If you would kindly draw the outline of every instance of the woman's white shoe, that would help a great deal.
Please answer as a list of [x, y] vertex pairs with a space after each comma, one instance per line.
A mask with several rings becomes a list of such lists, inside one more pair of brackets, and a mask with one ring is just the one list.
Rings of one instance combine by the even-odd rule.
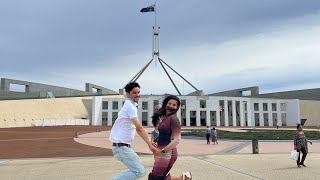
[[182, 176], [183, 178], [183, 180], [188, 180], [186, 178], [190, 179], [191, 180], [192, 178], [191, 172], [183, 172]]

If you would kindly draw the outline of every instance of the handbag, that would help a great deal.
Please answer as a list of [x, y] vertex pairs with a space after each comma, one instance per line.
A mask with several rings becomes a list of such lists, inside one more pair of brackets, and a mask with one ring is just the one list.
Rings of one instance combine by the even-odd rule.
[[294, 150], [292, 151], [291, 152], [290, 159], [291, 157], [291, 159], [296, 161], [297, 159], [298, 161], [298, 157], [299, 153], [295, 150]]

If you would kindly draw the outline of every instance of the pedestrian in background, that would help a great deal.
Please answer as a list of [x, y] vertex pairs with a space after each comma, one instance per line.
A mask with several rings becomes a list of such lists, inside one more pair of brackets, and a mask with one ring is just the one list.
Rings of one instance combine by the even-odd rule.
[[209, 126], [208, 125], [205, 132], [206, 134], [207, 144], [210, 144], [210, 139], [211, 131]]
[[213, 144], [218, 144], [217, 137], [217, 130], [213, 127], [211, 132], [212, 136], [212, 140]]
[[[300, 167], [300, 165], [301, 165], [305, 167], [307, 166], [304, 163], [305, 160], [308, 152], [308, 148], [307, 143], [310, 143], [312, 146], [312, 142], [306, 139], [306, 137], [303, 131], [301, 123], [297, 125], [297, 129], [294, 133], [294, 150], [297, 150], [298, 154], [297, 166]], [[302, 158], [300, 162], [300, 160], [300, 152], [302, 152]]]

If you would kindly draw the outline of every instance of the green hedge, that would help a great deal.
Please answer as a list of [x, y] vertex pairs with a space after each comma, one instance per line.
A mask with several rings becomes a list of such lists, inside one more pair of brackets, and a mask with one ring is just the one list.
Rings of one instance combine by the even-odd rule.
[[[248, 130], [248, 132], [232, 132], [220, 130], [217, 130], [218, 136], [218, 138], [235, 139], [244, 139], [249, 140], [253, 139], [268, 140], [293, 140], [293, 135], [294, 131], [292, 130], [260, 130], [255, 129], [251, 130]], [[307, 139], [314, 140], [319, 140], [320, 138], [320, 132], [318, 131], [304, 131], [305, 135], [306, 135]], [[195, 136], [205, 137], [205, 129], [201, 130], [197, 129], [198, 130], [194, 129], [191, 134]]]

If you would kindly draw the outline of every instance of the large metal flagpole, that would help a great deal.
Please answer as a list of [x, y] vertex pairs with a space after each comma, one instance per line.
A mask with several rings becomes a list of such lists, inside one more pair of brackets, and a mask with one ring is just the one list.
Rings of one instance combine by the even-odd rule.
[[155, 0], [154, 9], [155, 14], [154, 19], [155, 23], [154, 21], [153, 34], [153, 59], [155, 59], [155, 66], [159, 58], [159, 31], [160, 27], [157, 26], [157, 3]]
[[178, 94], [181, 95], [180, 91], [179, 90], [168, 72], [164, 66], [165, 65], [168, 67], [181, 78], [185, 81], [192, 87], [197, 91], [199, 91], [199, 89], [198, 89], [188, 81], [181, 75], [170, 66], [162, 59], [161, 60], [159, 51], [160, 47], [160, 40], [159, 36], [160, 32], [160, 27], [157, 26], [157, 3], [155, 0], [154, 9], [154, 21], [152, 43], [152, 59], [135, 75], [130, 81], [130, 82], [137, 81], [138, 79], [147, 68], [154, 59], [155, 61], [155, 66], [158, 60], [160, 64], [171, 82], [175, 88]]

